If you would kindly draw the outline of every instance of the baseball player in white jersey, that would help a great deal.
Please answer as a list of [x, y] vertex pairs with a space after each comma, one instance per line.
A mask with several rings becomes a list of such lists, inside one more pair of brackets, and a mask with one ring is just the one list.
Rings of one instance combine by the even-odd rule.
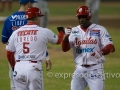
[[114, 52], [115, 50], [112, 40], [109, 34], [105, 28], [103, 26], [92, 23], [91, 24], [90, 18], [91, 20], [91, 15], [89, 7], [85, 6], [82, 6], [78, 7], [76, 16], [77, 16], [79, 23], [79, 25], [75, 27], [71, 28], [70, 27], [65, 29], [66, 36], [65, 37], [62, 43], [62, 50], [65, 52], [71, 49], [72, 47], [74, 56], [74, 61], [76, 64], [74, 72], [72, 77], [71, 84], [71, 90], [85, 90], [86, 86], [88, 85], [90, 89], [91, 90], [104, 90], [104, 75], [103, 64], [105, 61], [104, 55], [108, 55], [110, 52]]
[[[9, 42], [7, 46], [6, 47], [8, 60], [12, 68], [14, 68], [14, 74], [13, 72], [15, 84], [17, 90], [43, 90], [43, 86], [42, 69], [42, 63], [45, 59], [46, 55], [47, 45], [48, 42], [52, 44], [59, 44], [62, 42], [64, 35], [64, 28], [62, 27], [58, 27], [59, 34], [57, 35], [53, 33], [50, 29], [46, 28], [39, 27], [39, 21], [40, 17], [44, 16], [41, 12], [39, 8], [33, 7], [28, 9], [27, 9], [26, 13], [26, 17], [28, 21], [29, 22], [25, 25], [20, 27], [18, 30], [14, 31], [9, 40]], [[14, 59], [15, 56], [15, 61]]]

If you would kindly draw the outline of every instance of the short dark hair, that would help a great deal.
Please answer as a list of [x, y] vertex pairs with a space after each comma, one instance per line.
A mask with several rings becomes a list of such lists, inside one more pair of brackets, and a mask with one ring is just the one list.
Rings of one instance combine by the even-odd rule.
[[32, 21], [36, 19], [36, 17], [31, 17], [33, 18], [29, 18], [26, 20], [32, 20]]

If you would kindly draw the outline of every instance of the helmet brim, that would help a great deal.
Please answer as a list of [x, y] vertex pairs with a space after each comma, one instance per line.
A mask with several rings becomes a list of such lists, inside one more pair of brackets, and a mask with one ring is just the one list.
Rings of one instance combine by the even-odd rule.
[[37, 15], [40, 17], [44, 16], [46, 15], [41, 14]]

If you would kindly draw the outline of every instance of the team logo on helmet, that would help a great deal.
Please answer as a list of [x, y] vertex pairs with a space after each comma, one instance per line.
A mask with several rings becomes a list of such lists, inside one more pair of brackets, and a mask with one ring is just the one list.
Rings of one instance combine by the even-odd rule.
[[26, 18], [28, 18], [28, 15], [26, 15]]
[[82, 8], [80, 8], [79, 11], [80, 13], [82, 10]]

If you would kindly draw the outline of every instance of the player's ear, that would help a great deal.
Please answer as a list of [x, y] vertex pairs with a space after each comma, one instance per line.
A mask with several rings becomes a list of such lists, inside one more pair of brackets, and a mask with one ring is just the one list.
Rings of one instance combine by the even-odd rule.
[[27, 8], [31, 8], [32, 6], [30, 2], [27, 4]]
[[38, 17], [35, 17], [36, 22], [38, 19]]

